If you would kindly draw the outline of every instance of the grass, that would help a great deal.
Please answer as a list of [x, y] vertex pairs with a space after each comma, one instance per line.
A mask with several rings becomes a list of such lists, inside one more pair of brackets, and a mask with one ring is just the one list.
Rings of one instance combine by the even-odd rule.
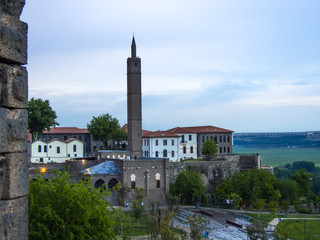
[[259, 153], [264, 165], [270, 165], [273, 167], [282, 166], [288, 163], [292, 164], [293, 162], [298, 161], [308, 161], [315, 162], [316, 166], [320, 167], [320, 149], [318, 148], [274, 148], [270, 149], [266, 148], [250, 148], [238, 146], [233, 146], [233, 153], [238, 154], [250, 153], [249, 154], [255, 153]]
[[320, 220], [291, 220], [285, 220], [280, 222], [279, 226], [283, 229], [285, 229], [288, 234], [289, 239], [297, 240], [304, 239], [309, 239], [311, 240], [320, 239], [320, 230], [319, 225], [320, 227]]
[[136, 220], [131, 214], [131, 212], [125, 212], [125, 214], [123, 224], [123, 234], [126, 236], [140, 236], [147, 235], [147, 224], [149, 220], [149, 219], [147, 216], [143, 215], [140, 220], [140, 227], [137, 227], [136, 224]]

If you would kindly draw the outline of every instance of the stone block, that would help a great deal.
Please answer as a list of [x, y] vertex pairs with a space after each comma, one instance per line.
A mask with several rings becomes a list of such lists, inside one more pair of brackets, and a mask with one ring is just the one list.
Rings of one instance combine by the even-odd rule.
[[7, 13], [17, 18], [19, 18], [22, 12], [22, 10], [25, 4], [25, 0], [1, 0], [0, 5], [0, 11], [6, 12]]
[[27, 109], [8, 109], [0, 107], [0, 117], [1, 115], [0, 122], [0, 153], [23, 152], [27, 152]]
[[0, 240], [23, 240], [28, 239], [28, 200], [26, 196], [21, 198], [14, 199], [12, 200], [0, 201], [0, 213], [1, 211], [0, 220]]
[[0, 60], [9, 63], [27, 64], [27, 24], [10, 15], [0, 11]]
[[26, 68], [18, 65], [14, 65], [2, 64], [0, 62], [0, 107], [17, 108], [27, 108], [28, 101], [27, 100], [28, 91], [27, 88], [27, 72]]
[[0, 182], [0, 200], [6, 200], [20, 197], [28, 195], [28, 173], [29, 163], [28, 159], [27, 152], [22, 153], [18, 153], [0, 154], [0, 179], [3, 178]]

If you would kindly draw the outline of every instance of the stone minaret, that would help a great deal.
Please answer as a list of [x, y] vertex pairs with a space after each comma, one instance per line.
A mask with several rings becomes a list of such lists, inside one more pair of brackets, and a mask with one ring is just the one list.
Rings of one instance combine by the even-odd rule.
[[127, 60], [127, 103], [128, 137], [128, 150], [132, 152], [132, 158], [140, 159], [142, 155], [142, 122], [141, 99], [141, 59], [136, 56], [136, 46], [134, 36], [132, 40], [131, 51], [131, 56]]

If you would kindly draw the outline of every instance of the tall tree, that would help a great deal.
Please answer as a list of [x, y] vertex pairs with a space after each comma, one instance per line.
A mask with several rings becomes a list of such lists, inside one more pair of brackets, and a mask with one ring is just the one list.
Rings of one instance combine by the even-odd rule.
[[28, 103], [28, 127], [29, 131], [32, 135], [32, 141], [34, 141], [38, 139], [39, 135], [41, 135], [44, 130], [50, 130], [50, 127], [54, 126], [59, 125], [59, 123], [55, 121], [57, 117], [55, 112], [50, 106], [49, 100], [43, 100], [39, 98], [37, 99], [31, 98]]
[[311, 177], [312, 175], [308, 173], [303, 169], [299, 169], [296, 173], [290, 176], [290, 178], [296, 182], [299, 186], [299, 197], [303, 196], [306, 197], [308, 196], [311, 191], [310, 187], [310, 183]]
[[100, 191], [100, 189], [94, 189], [89, 181], [85, 181], [78, 183], [73, 181], [67, 171], [56, 172], [49, 182], [39, 177], [35, 180], [30, 181], [28, 198], [29, 208], [29, 239], [32, 240], [44, 239], [48, 240], [69, 239], [89, 239], [94, 240], [109, 239], [113, 239], [114, 233], [112, 228], [113, 224], [114, 211], [109, 203], [105, 199], [106, 191]]
[[104, 114], [97, 117], [93, 117], [93, 118], [89, 124], [87, 124], [88, 131], [89, 131], [95, 141], [102, 141], [104, 145], [105, 149], [108, 149], [108, 140], [113, 140], [116, 135], [116, 140], [119, 139], [118, 136], [118, 132], [121, 130], [120, 125], [118, 119], [114, 118], [109, 114]]
[[201, 150], [203, 155], [205, 155], [207, 159], [209, 159], [214, 155], [217, 153], [217, 146], [216, 142], [215, 142], [211, 139], [206, 140], [203, 144]]
[[201, 174], [196, 170], [184, 170], [179, 173], [174, 184], [171, 185], [171, 192], [175, 194], [176, 195], [180, 195], [183, 202], [190, 202], [188, 203], [194, 202], [194, 198], [200, 197], [205, 193], [206, 187], [201, 177]]

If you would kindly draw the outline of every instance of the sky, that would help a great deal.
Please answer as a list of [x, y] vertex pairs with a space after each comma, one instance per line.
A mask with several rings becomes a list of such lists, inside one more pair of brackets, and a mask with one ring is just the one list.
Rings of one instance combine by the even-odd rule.
[[48, 99], [51, 106], [56, 112], [60, 126], [85, 128], [92, 118], [107, 113], [118, 119], [121, 125], [125, 124], [127, 118], [126, 101], [126, 61], [131, 53], [130, 49], [133, 33], [136, 41], [137, 53], [142, 62], [142, 108], [143, 130], [164, 130], [175, 127], [211, 125], [232, 130], [236, 132], [278, 132], [320, 130], [320, 0], [279, 0], [164, 0], [160, 1], [146, 0], [89, 0], [27, 0], [20, 20], [28, 23], [28, 65], [29, 97]]

